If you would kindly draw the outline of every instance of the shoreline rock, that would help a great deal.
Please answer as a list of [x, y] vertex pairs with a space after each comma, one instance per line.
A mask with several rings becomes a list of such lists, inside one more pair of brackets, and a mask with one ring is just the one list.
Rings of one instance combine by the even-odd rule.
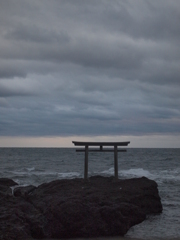
[[[96, 237], [109, 236], [124, 236], [131, 227], [144, 221], [149, 214], [158, 214], [162, 212], [162, 207], [161, 200], [159, 196], [156, 182], [145, 177], [114, 181], [114, 177], [91, 176], [87, 182], [80, 178], [72, 179], [55, 180], [49, 183], [45, 183], [37, 187], [32, 186], [24, 187], [17, 187], [15, 182], [9, 179], [7, 181], [0, 179], [0, 210], [1, 214], [0, 221], [0, 239], [22, 239], [58, 238]], [[7, 194], [8, 188], [16, 186], [14, 190], [14, 197]]]

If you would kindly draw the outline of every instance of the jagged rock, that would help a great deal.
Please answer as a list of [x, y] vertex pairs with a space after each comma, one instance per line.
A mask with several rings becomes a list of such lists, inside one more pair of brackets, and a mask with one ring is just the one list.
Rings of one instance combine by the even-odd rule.
[[0, 186], [5, 186], [9, 187], [13, 186], [18, 185], [17, 183], [10, 179], [6, 178], [0, 178]]
[[11, 187], [18, 185], [17, 183], [10, 179], [6, 178], [0, 178], [0, 196], [7, 195], [12, 195], [12, 191]]
[[14, 193], [14, 196], [18, 197], [22, 196], [26, 196], [30, 194], [32, 193], [30, 192], [32, 192], [37, 188], [35, 186], [31, 185], [27, 186], [23, 187], [24, 186], [14, 188], [13, 195]]
[[11, 197], [6, 195], [0, 199], [0, 210], [1, 214], [0, 221], [0, 239], [24, 239], [32, 237], [37, 239], [44, 238], [64, 238], [87, 237], [114, 236], [122, 236], [127, 233], [130, 227], [141, 222], [146, 219], [146, 214], [154, 214], [162, 212], [162, 207], [156, 183], [144, 177], [140, 178], [114, 181], [114, 177], [104, 177], [97, 176], [89, 178], [87, 182], [82, 179], [58, 180], [48, 183], [43, 184], [36, 188], [31, 186], [23, 192], [22, 187], [17, 197]]

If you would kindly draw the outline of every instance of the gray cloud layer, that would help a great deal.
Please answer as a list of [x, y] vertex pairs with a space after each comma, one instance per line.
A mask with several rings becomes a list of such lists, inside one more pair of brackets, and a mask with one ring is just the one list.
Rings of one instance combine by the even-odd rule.
[[35, 0], [1, 0], [0, 17], [0, 136], [42, 136], [46, 135], [53, 136], [82, 135], [136, 135], [159, 134], [180, 134], [180, 97], [179, 93], [180, 75], [180, 0], [111, 0], [88, 1], [76, 0], [45, 1]]

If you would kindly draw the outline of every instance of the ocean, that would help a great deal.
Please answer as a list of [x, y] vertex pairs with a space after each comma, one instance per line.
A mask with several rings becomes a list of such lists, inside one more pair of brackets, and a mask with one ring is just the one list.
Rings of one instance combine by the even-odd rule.
[[[119, 178], [122, 179], [144, 176], [156, 181], [163, 206], [163, 210], [162, 214], [150, 216], [142, 223], [131, 228], [125, 237], [132, 238], [140, 238], [144, 239], [153, 238], [173, 238], [180, 237], [180, 149], [138, 149], [128, 148], [126, 152], [122, 152], [118, 153]], [[84, 153], [76, 152], [74, 148], [0, 148], [0, 177], [11, 178], [19, 184], [24, 186], [31, 185], [37, 186], [43, 183], [58, 179], [83, 177], [84, 165]], [[97, 175], [108, 176], [114, 175], [113, 158], [113, 153], [107, 152], [102, 153], [96, 152], [89, 152], [89, 176]]]

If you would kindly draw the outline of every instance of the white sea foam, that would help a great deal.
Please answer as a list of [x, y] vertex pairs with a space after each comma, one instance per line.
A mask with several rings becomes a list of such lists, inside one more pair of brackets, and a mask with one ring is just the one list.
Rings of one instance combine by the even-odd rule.
[[33, 173], [33, 175], [37, 175], [38, 177], [38, 175], [44, 177], [50, 176], [54, 176], [58, 178], [71, 178], [80, 176], [80, 173], [76, 172], [66, 172], [68, 173], [61, 172], [49, 171], [39, 172], [37, 171]]
[[[180, 169], [174, 169], [158, 171], [154, 170], [151, 172], [142, 168], [131, 168], [133, 169], [124, 170], [120, 170], [119, 169], [118, 174], [120, 178], [121, 176], [126, 178], [131, 177], [143, 177], [143, 176], [151, 179], [154, 180], [161, 181], [159, 182], [166, 181], [180, 181]], [[101, 172], [102, 174], [107, 175], [114, 175], [114, 169], [113, 167]]]
[[114, 174], [114, 168], [108, 168], [110, 169], [100, 172], [103, 174], [110, 175]]
[[173, 169], [171, 170], [172, 169], [168, 170], [159, 171], [159, 175], [157, 177], [159, 176], [162, 180], [167, 180], [180, 181], [180, 169]]
[[132, 168], [134, 169], [124, 170], [119, 171], [119, 173], [120, 175], [129, 177], [130, 176], [141, 177], [145, 176], [144, 177], [152, 178], [154, 176], [147, 170], [142, 169], [144, 168]]
[[35, 167], [30, 167], [32, 168], [26, 168], [28, 172], [29, 170], [30, 172], [35, 170]]
[[[118, 171], [118, 175], [120, 176], [127, 177], [144, 177], [142, 176], [146, 177], [151, 178], [154, 176], [147, 170], [145, 170], [141, 168], [134, 168], [132, 169], [126, 170], [122, 170]], [[102, 174], [113, 175], [114, 173], [114, 168], [110, 168], [110, 169], [103, 171]]]
[[67, 173], [58, 173], [59, 178], [69, 178], [80, 177], [80, 173], [76, 172], [69, 172]]
[[23, 171], [11, 171], [10, 173], [16, 176], [25, 176], [29, 175], [27, 172]]

